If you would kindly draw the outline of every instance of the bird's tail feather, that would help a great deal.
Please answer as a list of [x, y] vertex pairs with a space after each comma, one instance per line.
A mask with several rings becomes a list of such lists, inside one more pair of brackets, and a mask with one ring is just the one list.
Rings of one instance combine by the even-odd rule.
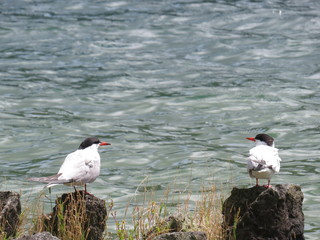
[[59, 178], [61, 175], [61, 173], [51, 176], [46, 177], [32, 178], [28, 178], [28, 180], [32, 181], [48, 183], [48, 187], [59, 184], [61, 184], [69, 182], [68, 180], [63, 179], [59, 179]]

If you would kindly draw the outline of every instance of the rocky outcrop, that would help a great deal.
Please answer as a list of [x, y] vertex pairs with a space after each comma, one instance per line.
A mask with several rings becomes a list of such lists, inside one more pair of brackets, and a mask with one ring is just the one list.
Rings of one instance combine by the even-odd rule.
[[19, 224], [19, 217], [21, 213], [21, 209], [20, 196], [18, 193], [7, 191], [3, 192], [0, 192], [0, 236], [4, 236], [8, 237], [15, 236], [16, 234], [17, 228]]
[[46, 232], [40, 232], [42, 233], [38, 233], [33, 235], [26, 235], [20, 238], [14, 240], [58, 240], [60, 239], [54, 236], [50, 234], [52, 233]]
[[[105, 229], [107, 212], [105, 201], [91, 195], [86, 194], [82, 191], [78, 191], [76, 192], [64, 194], [56, 200], [56, 204], [51, 214], [47, 218], [44, 223], [46, 230], [57, 236], [66, 236], [73, 239], [79, 239], [84, 237], [87, 240], [98, 240], [103, 238], [103, 233]], [[68, 233], [62, 232], [64, 231], [68, 231]]]
[[207, 240], [207, 237], [205, 233], [203, 232], [175, 232], [173, 233], [168, 233], [160, 235], [154, 238], [153, 240]]
[[303, 194], [300, 187], [292, 184], [288, 184], [286, 185], [277, 185], [271, 188], [267, 189], [263, 187], [257, 186], [247, 189], [240, 189], [234, 188], [229, 198], [225, 200], [223, 207], [223, 212], [225, 219], [225, 224], [227, 231], [227, 240], [262, 240], [266, 239], [271, 240], [304, 240], [303, 231], [304, 233], [304, 216], [302, 210]]

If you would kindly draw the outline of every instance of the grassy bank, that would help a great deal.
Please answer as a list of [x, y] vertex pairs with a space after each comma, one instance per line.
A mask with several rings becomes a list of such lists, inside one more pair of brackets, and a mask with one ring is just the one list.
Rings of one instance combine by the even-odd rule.
[[[202, 231], [206, 233], [209, 240], [219, 240], [223, 239], [224, 232], [222, 228], [222, 222], [223, 218], [221, 213], [223, 198], [214, 185], [203, 187], [198, 193], [186, 192], [182, 194], [177, 194], [177, 199], [173, 200], [171, 195], [172, 191], [167, 190], [161, 199], [156, 199], [152, 191], [145, 189], [143, 193], [143, 201], [139, 202], [135, 201], [128, 202], [127, 206], [117, 206], [117, 203], [111, 200], [106, 203], [107, 210], [106, 227], [104, 239], [117, 239], [122, 240], [127, 239], [132, 240], [145, 239], [150, 240], [157, 235], [173, 231]], [[72, 202], [72, 207], [68, 211], [73, 213], [68, 215], [62, 214], [58, 216], [60, 229], [57, 235], [61, 240], [78, 239], [86, 239], [88, 232], [83, 228], [82, 221], [85, 217], [85, 208], [82, 201], [79, 200]], [[43, 231], [50, 231], [50, 228], [46, 224], [48, 216], [44, 214], [44, 204], [45, 195], [41, 195], [27, 206], [20, 217], [20, 224], [18, 234], [21, 236], [26, 233], [32, 234]], [[172, 221], [180, 221], [179, 226], [173, 227]], [[118, 214], [119, 209], [125, 213], [119, 217]], [[0, 237], [2, 239], [6, 239], [5, 236]], [[62, 205], [57, 208], [63, 208]]]

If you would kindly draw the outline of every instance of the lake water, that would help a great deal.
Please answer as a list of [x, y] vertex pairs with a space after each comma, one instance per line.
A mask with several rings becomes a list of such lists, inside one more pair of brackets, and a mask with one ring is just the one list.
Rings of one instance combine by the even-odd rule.
[[[56, 173], [66, 155], [76, 149], [82, 140], [88, 136], [97, 136], [113, 145], [99, 148], [102, 161], [101, 176], [87, 188], [97, 196], [108, 201], [113, 198], [119, 217], [124, 216], [124, 208], [135, 198], [136, 202], [145, 195], [140, 188], [150, 188], [159, 200], [170, 187], [170, 198], [178, 192], [192, 191], [196, 199], [201, 187], [213, 182], [227, 193], [234, 187], [249, 187], [255, 183], [246, 173], [246, 158], [253, 143], [244, 139], [264, 131], [274, 137], [282, 159], [281, 172], [272, 179], [273, 184], [292, 183], [300, 185], [304, 193], [305, 239], [319, 239], [320, 233], [320, 147], [320, 88], [320, 2], [292, 0], [284, 1], [202, 1], [198, 0], [162, 1], [38, 0], [1, 0], [0, 5], [0, 159], [1, 189], [21, 192], [23, 199], [37, 197], [42, 190], [43, 184], [28, 182], [26, 178], [52, 175]], [[52, 188], [52, 194], [57, 195], [73, 189], [63, 186]], [[114, 231], [113, 222], [108, 230]]]

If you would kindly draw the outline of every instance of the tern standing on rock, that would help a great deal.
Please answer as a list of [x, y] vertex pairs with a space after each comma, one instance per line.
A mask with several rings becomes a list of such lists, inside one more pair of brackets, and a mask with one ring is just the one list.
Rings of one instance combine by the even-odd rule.
[[275, 148], [274, 139], [270, 136], [266, 134], [259, 134], [254, 137], [246, 138], [247, 139], [255, 142], [256, 146], [250, 149], [247, 167], [250, 177], [256, 178], [256, 186], [259, 186], [258, 179], [268, 179], [268, 184], [263, 186], [270, 189], [270, 180], [274, 173], [279, 172], [280, 168], [280, 162], [281, 160], [278, 154], [278, 150], [279, 149]]
[[80, 145], [78, 149], [72, 153], [68, 154], [60, 168], [59, 172], [55, 175], [47, 177], [33, 178], [27, 180], [48, 183], [46, 187], [51, 187], [55, 185], [62, 184], [70, 186], [84, 185], [86, 194], [90, 194], [86, 190], [86, 184], [94, 181], [100, 174], [100, 156], [98, 152], [99, 146], [110, 145], [109, 143], [105, 142], [101, 142], [98, 138], [94, 137], [90, 137], [85, 139]]

